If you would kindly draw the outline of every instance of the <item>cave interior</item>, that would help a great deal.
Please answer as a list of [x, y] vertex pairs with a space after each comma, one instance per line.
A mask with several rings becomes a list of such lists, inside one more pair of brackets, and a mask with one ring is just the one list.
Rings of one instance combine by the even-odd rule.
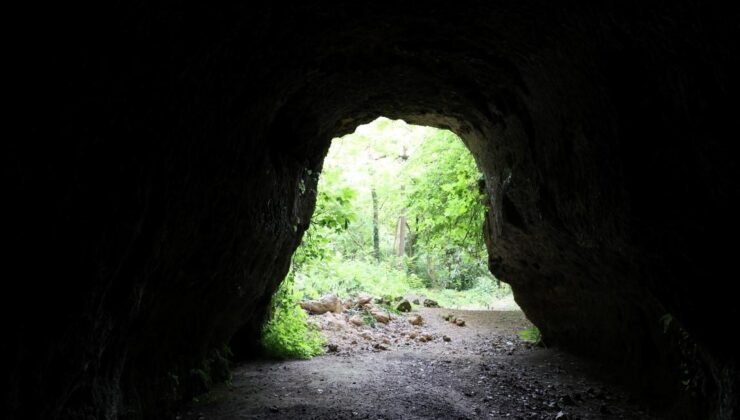
[[737, 236], [737, 168], [731, 146], [737, 112], [739, 37], [737, 7], [693, 1], [647, 2], [437, 1], [424, 2], [247, 2], [225, 5], [168, 5], [131, 2], [82, 10], [72, 7], [29, 20], [30, 31], [21, 45], [22, 129], [4, 145], [6, 259], [3, 353], [7, 356], [2, 410], [12, 418], [151, 418], [164, 415], [209, 385], [191, 371], [205, 368], [217, 381], [227, 345], [237, 360], [254, 356], [271, 296], [288, 270], [290, 259], [311, 219], [319, 171], [331, 140], [381, 115], [415, 124], [451, 129], [463, 139], [484, 174], [488, 208], [485, 233], [490, 271], [511, 285], [518, 303], [550, 345], [612, 364], [700, 418], [732, 419], [738, 415], [738, 351], [728, 338], [739, 313], [733, 292], [734, 245], [725, 245]]

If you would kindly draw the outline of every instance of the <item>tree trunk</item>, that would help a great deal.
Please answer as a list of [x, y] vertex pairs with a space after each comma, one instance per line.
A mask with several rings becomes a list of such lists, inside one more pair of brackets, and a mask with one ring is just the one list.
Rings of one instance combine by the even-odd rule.
[[373, 255], [376, 261], [380, 262], [379, 236], [378, 208], [378, 201], [377, 194], [374, 184], [371, 187], [371, 192], [373, 212], [372, 226], [373, 228]]
[[396, 234], [398, 242], [397, 249], [397, 256], [401, 257], [405, 255], [406, 230], [407, 225], [405, 216], [403, 214], [398, 218], [397, 229]]
[[415, 246], [417, 237], [415, 232], [407, 225], [408, 233], [408, 239], [406, 249], [406, 253], [409, 257], [413, 257], [415, 253]]
[[432, 285], [431, 283], [432, 288], [436, 288], [439, 286], [439, 282], [437, 277], [434, 271], [430, 255], [427, 252], [426, 259], [426, 266], [427, 274], [432, 281]]

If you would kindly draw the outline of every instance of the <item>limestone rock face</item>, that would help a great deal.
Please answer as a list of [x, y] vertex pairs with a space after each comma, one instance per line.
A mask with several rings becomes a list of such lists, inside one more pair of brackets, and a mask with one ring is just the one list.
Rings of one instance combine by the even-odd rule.
[[[485, 231], [490, 271], [513, 288], [516, 301], [539, 328], [546, 343], [609, 361], [670, 401], [681, 401], [696, 417], [737, 418], [739, 350], [725, 339], [727, 322], [739, 319], [729, 274], [735, 271], [735, 247], [724, 245], [738, 237], [738, 173], [733, 144], [739, 94], [738, 10], [720, 3], [675, 0], [656, 8], [648, 2], [614, 2], [597, 7], [590, 1], [427, 2], [422, 9], [406, 2], [275, 2], [184, 5], [135, 2], [101, 3], [91, 18], [71, 7], [57, 13], [32, 12], [34, 29], [19, 36], [19, 83], [25, 95], [12, 107], [20, 112], [18, 135], [6, 141], [3, 151], [5, 268], [2, 351], [7, 354], [2, 413], [11, 418], [160, 418], [208, 385], [192, 371], [220, 372], [227, 344], [237, 357], [254, 356], [272, 295], [284, 277], [314, 209], [317, 180], [330, 140], [382, 115], [454, 130], [472, 151], [486, 179], [479, 186], [488, 198]], [[682, 364], [692, 373], [691, 390], [683, 390]]]

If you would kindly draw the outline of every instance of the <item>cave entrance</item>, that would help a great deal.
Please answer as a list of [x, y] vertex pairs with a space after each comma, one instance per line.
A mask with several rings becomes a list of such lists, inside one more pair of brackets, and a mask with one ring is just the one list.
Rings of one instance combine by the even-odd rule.
[[[354, 132], [334, 140], [324, 161], [316, 193], [316, 204], [310, 226], [293, 257], [291, 270], [273, 300], [273, 312], [262, 339], [268, 352], [282, 356], [309, 357], [322, 351], [324, 345], [328, 350], [390, 347], [390, 338], [405, 337], [405, 341], [451, 340], [446, 331], [449, 326], [475, 328], [476, 324], [493, 322], [485, 311], [519, 311], [508, 285], [493, 277], [486, 264], [487, 251], [483, 235], [485, 211], [484, 178], [470, 152], [457, 135], [448, 130], [410, 124], [381, 117], [358, 128]], [[429, 316], [443, 319], [450, 325], [435, 329], [414, 328], [429, 324]], [[370, 339], [363, 347], [361, 338], [382, 335], [380, 343]], [[319, 335], [310, 327], [303, 332], [303, 321], [322, 330]], [[480, 317], [483, 323], [469, 323], [469, 317]], [[386, 334], [373, 334], [379, 328], [390, 332]]]

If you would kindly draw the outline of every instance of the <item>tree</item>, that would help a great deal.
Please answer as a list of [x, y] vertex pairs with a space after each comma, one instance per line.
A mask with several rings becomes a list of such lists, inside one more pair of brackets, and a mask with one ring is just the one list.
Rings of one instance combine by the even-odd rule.
[[459, 289], [471, 287], [477, 277], [486, 274], [482, 261], [485, 249], [482, 229], [485, 209], [478, 185], [482, 177], [472, 157], [460, 139], [449, 131], [440, 131], [428, 140], [410, 163], [419, 168], [411, 182], [411, 189], [407, 203], [409, 217], [416, 221], [414, 229], [419, 250], [425, 253], [427, 265], [426, 272], [433, 284], [439, 281], [433, 271], [434, 260], [438, 259], [447, 277], [444, 286], [452, 286]]

